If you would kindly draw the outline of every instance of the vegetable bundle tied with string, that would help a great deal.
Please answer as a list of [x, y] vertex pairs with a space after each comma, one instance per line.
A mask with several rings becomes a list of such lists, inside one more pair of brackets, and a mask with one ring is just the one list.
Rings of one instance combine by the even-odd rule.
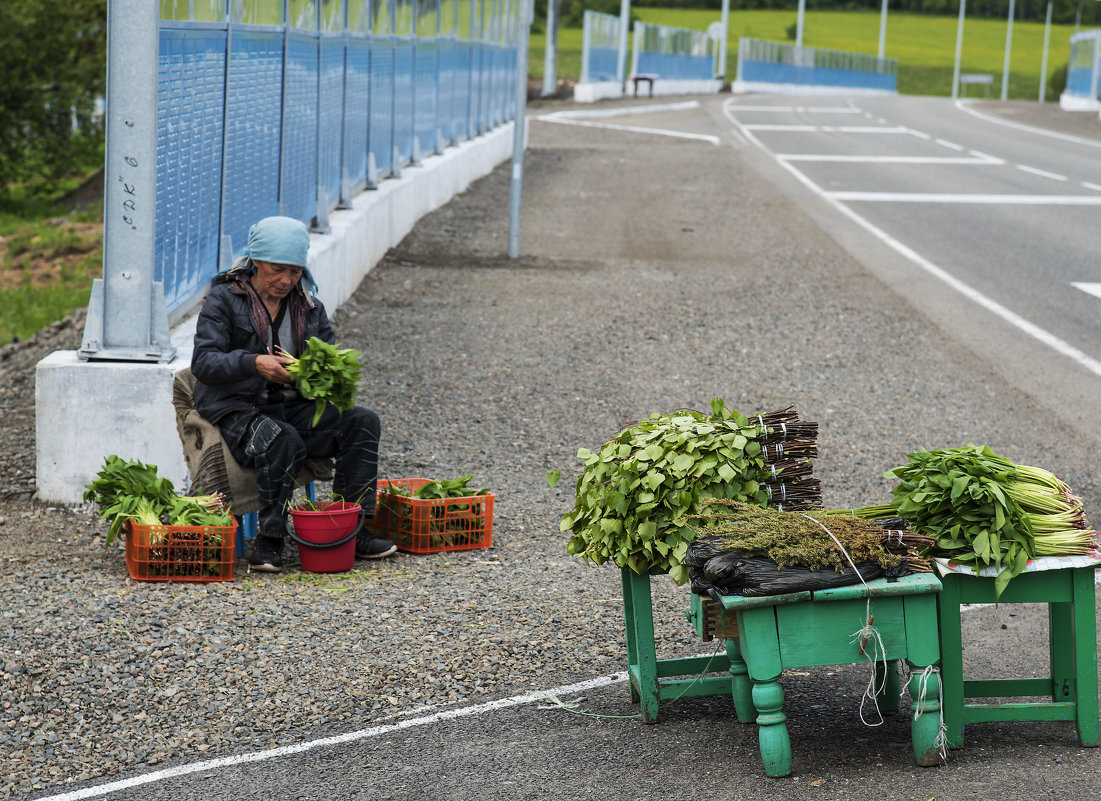
[[693, 591], [700, 594], [759, 596], [843, 586], [884, 576], [895, 577], [912, 572], [929, 572], [929, 566], [917, 554], [904, 532], [888, 531], [877, 523], [847, 514], [812, 511], [786, 512], [728, 500], [706, 499], [700, 502], [701, 511], [685, 518], [697, 538], [688, 545], [686, 560]]
[[284, 350], [279, 354], [292, 361], [284, 366], [303, 397], [315, 401], [315, 414], [311, 424], [316, 427], [328, 402], [342, 411], [354, 408], [358, 384], [362, 368], [359, 362], [360, 352], [354, 349], [334, 346], [317, 337], [310, 337], [300, 358], [293, 357]]
[[1030, 557], [1090, 553], [1096, 550], [1096, 532], [1087, 528], [1081, 500], [1073, 495], [1067, 485], [1046, 469], [1015, 464], [984, 446], [969, 445], [964, 447], [910, 453], [906, 464], [887, 472], [886, 477], [898, 478], [893, 503], [852, 510], [855, 514], [867, 518], [897, 516], [905, 518], [915, 532], [931, 537], [935, 542], [923, 551], [924, 555], [945, 558], [977, 571], [987, 567], [996, 568], [995, 595], [996, 599], [1012, 579], [1023, 571]]
[[689, 579], [684, 559], [688, 544], [695, 536], [686, 521], [703, 498], [719, 498], [794, 509], [820, 507], [821, 488], [812, 475], [810, 459], [816, 455], [817, 424], [800, 420], [792, 409], [747, 418], [718, 399], [711, 402], [711, 415], [689, 409], [656, 414], [625, 428], [595, 452], [581, 447], [577, 456], [585, 463], [576, 485], [574, 510], [563, 517], [560, 528], [571, 533], [566, 551], [598, 565], [609, 561], [640, 574], [652, 571], [668, 572], [678, 585]]

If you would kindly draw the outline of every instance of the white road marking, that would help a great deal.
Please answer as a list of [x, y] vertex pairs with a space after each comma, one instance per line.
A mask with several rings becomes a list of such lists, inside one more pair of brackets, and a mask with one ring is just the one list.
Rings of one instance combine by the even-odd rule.
[[1036, 134], [1071, 142], [1085, 146], [1101, 148], [1101, 140], [1093, 140], [1034, 127], [1006, 120], [980, 112], [970, 107], [969, 101], [957, 100], [955, 103], [956, 107], [968, 114], [992, 123]]
[[775, 158], [790, 161], [828, 162], [921, 164], [960, 164], [983, 165], [997, 165], [1005, 163], [987, 158], [980, 158], [967, 156], [955, 157], [913, 156], [868, 156], [824, 154], [774, 154]]
[[78, 801], [158, 782], [171, 778], [245, 764], [267, 761], [324, 747], [333, 746], [380, 736], [409, 728], [431, 724], [554, 699], [561, 696], [625, 682], [628, 674], [622, 672], [552, 689], [531, 692], [481, 704], [458, 708], [338, 735], [271, 749], [177, 766], [121, 780], [41, 798], [37, 801]]
[[629, 126], [560, 117], [543, 116], [535, 119], [546, 122], [612, 130], [659, 135], [707, 142], [717, 147], [721, 142], [720, 137], [709, 135], [638, 126]]
[[805, 113], [828, 113], [851, 114], [861, 114], [860, 109], [852, 107], [841, 107], [831, 106], [827, 107], [779, 105], [747, 105], [736, 104], [739, 111], [772, 112], [790, 113], [794, 112]]
[[825, 126], [809, 124], [758, 124], [745, 124], [741, 126], [746, 130], [765, 131], [800, 132], [830, 132], [884, 134], [902, 134], [911, 133], [907, 128], [900, 126], [889, 127], [877, 126]]
[[1081, 187], [1096, 191], [1101, 191], [1101, 185], [1096, 184], [1089, 182], [1081, 182]]
[[[778, 161], [793, 177], [818, 196], [823, 198], [842, 214], [919, 267], [957, 292], [1027, 335], [1032, 337], [1096, 375], [1101, 376], [1101, 362], [995, 301], [922, 256], [911, 248], [879, 228], [844, 204], [834, 195], [824, 190], [786, 161]], [[735, 106], [728, 101], [723, 106], [724, 113], [734, 126], [742, 128], [742, 123], [734, 116]], [[766, 154], [772, 155], [771, 151], [758, 139], [743, 129], [743, 134]]]
[[1018, 170], [1042, 177], [1046, 177], [1058, 181], [1066, 181], [1069, 179], [1065, 176], [1025, 165], [1017, 164], [1015, 166]]
[[1080, 290], [1099, 298], [1101, 298], [1101, 283], [1071, 282], [1071, 285]]
[[840, 191], [824, 193], [840, 201], [926, 203], [959, 204], [1019, 205], [1043, 205], [1094, 206], [1101, 205], [1101, 197], [1090, 195], [1024, 195], [1002, 194], [966, 194], [883, 192]]
[[559, 111], [537, 116], [536, 119], [548, 120], [553, 119], [584, 119], [603, 118], [694, 109], [699, 107], [699, 101], [684, 101], [680, 102], [634, 106], [619, 106], [611, 108], [597, 109], [576, 109]]
[[952, 142], [938, 138], [933, 140], [938, 144], [947, 148], [959, 151], [963, 151], [965, 148], [962, 146]]

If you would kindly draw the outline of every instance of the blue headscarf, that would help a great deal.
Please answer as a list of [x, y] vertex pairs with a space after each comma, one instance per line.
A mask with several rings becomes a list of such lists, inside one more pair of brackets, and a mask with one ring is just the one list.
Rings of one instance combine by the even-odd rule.
[[302, 284], [309, 295], [316, 295], [317, 285], [308, 267], [309, 233], [305, 225], [297, 219], [281, 216], [273, 216], [262, 219], [250, 227], [247, 246], [243, 254], [244, 265], [240, 260], [234, 267], [235, 271], [247, 265], [249, 274], [256, 269], [248, 261], [257, 260], [277, 264], [297, 266], [303, 269]]

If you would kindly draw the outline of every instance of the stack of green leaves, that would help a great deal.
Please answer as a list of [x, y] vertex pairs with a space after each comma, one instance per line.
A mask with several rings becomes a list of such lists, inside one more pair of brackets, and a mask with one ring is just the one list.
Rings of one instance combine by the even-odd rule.
[[105, 545], [110, 545], [121, 531], [127, 520], [132, 519], [143, 525], [178, 525], [220, 527], [233, 525], [232, 517], [224, 507], [223, 500], [218, 494], [202, 496], [178, 496], [171, 480], [157, 475], [157, 466], [122, 459], [116, 455], [109, 455], [97, 476], [84, 488], [83, 501], [97, 504], [101, 518], [109, 523]]
[[357, 350], [331, 345], [317, 337], [310, 337], [300, 358], [294, 358], [283, 350], [280, 354], [292, 361], [285, 366], [304, 399], [315, 401], [315, 414], [311, 425], [316, 426], [322, 415], [327, 403], [333, 403], [340, 411], [355, 407], [356, 393], [362, 368], [358, 361], [361, 355]]
[[[560, 528], [571, 533], [566, 551], [596, 565], [609, 561], [640, 574], [655, 571], [666, 572], [680, 585], [689, 579], [684, 559], [688, 544], [696, 535], [686, 523], [702, 498], [720, 498], [764, 506], [771, 504], [765, 482], [783, 482], [797, 476], [809, 483], [809, 461], [805, 458], [771, 461], [762, 444], [802, 434], [802, 445], [792, 450], [813, 455], [807, 436], [818, 432], [814, 424], [800, 424], [790, 410], [748, 418], [717, 399], [711, 402], [711, 415], [689, 409], [654, 415], [622, 430], [596, 452], [581, 447], [577, 455], [585, 464], [576, 484], [574, 510], [563, 517]], [[820, 496], [809, 495], [801, 508], [810, 508]], [[776, 448], [772, 455], [784, 456]]]
[[1090, 552], [1095, 546], [1095, 532], [1087, 530], [1081, 501], [1070, 493], [1069, 487], [1045, 469], [1018, 465], [983, 446], [969, 445], [962, 447], [910, 453], [906, 464], [886, 472], [885, 477], [898, 479], [892, 503], [853, 510], [859, 516], [872, 519], [899, 515], [907, 520], [911, 529], [936, 540], [923, 554], [970, 567], [976, 572], [990, 566], [998, 571], [995, 582], [996, 599], [1014, 577], [1020, 574], [1033, 556]]
[[387, 493], [420, 499], [439, 499], [480, 496], [488, 494], [490, 489], [486, 488], [477, 490], [470, 488], [469, 483], [473, 478], [475, 474], [468, 474], [455, 479], [443, 480], [431, 480], [412, 492], [405, 488], [397, 485], [390, 485], [379, 493]]

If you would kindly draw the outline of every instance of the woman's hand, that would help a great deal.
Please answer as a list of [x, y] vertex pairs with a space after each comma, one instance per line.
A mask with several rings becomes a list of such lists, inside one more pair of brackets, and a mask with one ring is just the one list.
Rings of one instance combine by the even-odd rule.
[[284, 357], [270, 354], [263, 354], [256, 357], [256, 371], [270, 383], [284, 384], [291, 381], [291, 377], [284, 366], [292, 361]]

